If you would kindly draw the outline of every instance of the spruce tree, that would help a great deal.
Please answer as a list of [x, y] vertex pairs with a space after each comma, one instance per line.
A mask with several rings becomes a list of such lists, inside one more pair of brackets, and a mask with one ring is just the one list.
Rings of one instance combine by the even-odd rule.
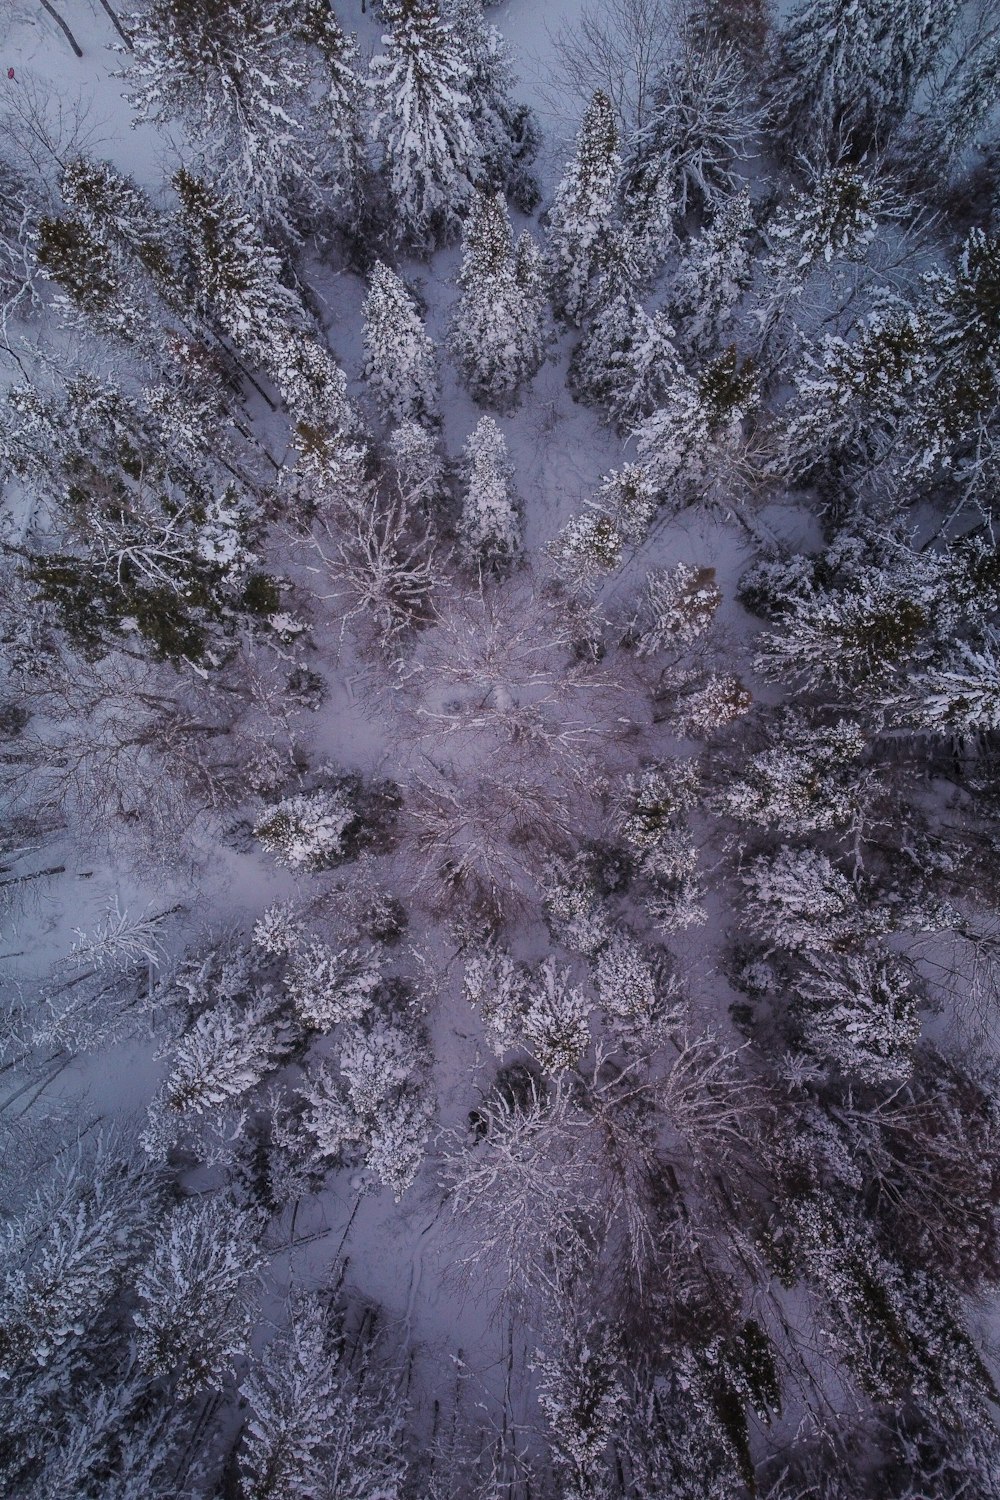
[[720, 206], [710, 226], [691, 245], [671, 289], [671, 315], [683, 347], [692, 354], [709, 355], [717, 348], [724, 330], [751, 281], [750, 238], [753, 222], [749, 190], [745, 189]]
[[487, 193], [501, 192], [522, 212], [528, 213], [537, 205], [539, 190], [530, 168], [540, 145], [540, 130], [533, 112], [526, 106], [516, 104], [512, 97], [514, 77], [509, 50], [499, 31], [485, 20], [483, 0], [445, 0], [444, 17], [454, 29], [469, 73], [468, 90], [471, 106], [471, 123], [481, 150], [480, 188]]
[[605, 93], [596, 92], [584, 116], [574, 154], [557, 189], [550, 213], [547, 257], [556, 313], [569, 324], [579, 325], [615, 244], [615, 190], [619, 170], [618, 135], [613, 106]]
[[428, 252], [455, 235], [481, 171], [481, 149], [474, 130], [470, 72], [458, 36], [443, 17], [437, 0], [383, 0], [382, 11], [388, 29], [382, 40], [386, 50], [373, 58], [371, 84], [375, 114], [372, 132], [384, 144], [386, 177], [401, 240], [419, 252]]
[[482, 417], [469, 439], [464, 449], [465, 489], [459, 526], [459, 544], [463, 560], [468, 567], [498, 574], [509, 572], [521, 551], [521, 505], [515, 493], [505, 440], [492, 417]]
[[401, 279], [380, 261], [372, 271], [368, 296], [364, 305], [366, 362], [365, 375], [385, 419], [394, 425], [410, 421], [433, 425], [440, 420], [438, 379], [435, 364], [433, 342], [426, 332], [415, 303]]
[[994, 28], [968, 53], [959, 58], [932, 93], [930, 108], [914, 122], [910, 150], [917, 171], [924, 174], [930, 166], [938, 171], [948, 170], [987, 122], [1000, 96], [1000, 34]]
[[521, 387], [535, 374], [542, 360], [545, 296], [540, 255], [534, 241], [526, 230], [515, 245], [503, 193], [476, 196], [465, 226], [459, 283], [462, 293], [455, 311], [449, 343], [467, 388], [476, 400], [505, 410], [513, 403]]
[[130, 102], [141, 117], [158, 122], [182, 120], [225, 191], [237, 192], [263, 219], [294, 231], [289, 201], [297, 198], [311, 205], [317, 201], [321, 166], [314, 151], [315, 135], [309, 130], [313, 76], [305, 50], [294, 45], [295, 9], [285, 0], [207, 0], [193, 5], [186, 0], [149, 0], [143, 9], [127, 18], [132, 53], [124, 76], [131, 85]]
[[780, 68], [770, 107], [775, 131], [790, 153], [803, 154], [820, 161], [831, 160], [844, 148], [856, 157], [870, 145], [878, 129], [881, 104], [879, 67], [882, 0], [805, 0], [789, 19], [780, 37]]

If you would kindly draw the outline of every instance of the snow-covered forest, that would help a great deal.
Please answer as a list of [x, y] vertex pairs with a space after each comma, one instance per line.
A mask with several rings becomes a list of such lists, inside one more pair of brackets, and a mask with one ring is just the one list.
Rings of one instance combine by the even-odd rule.
[[0, 15], [0, 776], [4, 807], [0, 864], [0, 1493], [29, 1500], [1000, 1500], [1000, 537], [1000, 9], [990, 0], [6, 0]]

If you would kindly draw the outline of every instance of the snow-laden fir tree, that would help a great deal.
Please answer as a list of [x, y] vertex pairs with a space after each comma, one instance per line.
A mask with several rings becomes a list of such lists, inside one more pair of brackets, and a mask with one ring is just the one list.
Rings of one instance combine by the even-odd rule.
[[681, 563], [671, 570], [658, 570], [647, 575], [644, 594], [630, 632], [639, 656], [644, 657], [655, 655], [669, 648], [678, 649], [691, 643], [709, 628], [723, 598], [715, 581], [714, 570]]
[[736, 477], [744, 421], [760, 400], [757, 367], [752, 359], [741, 359], [734, 345], [701, 369], [696, 378], [682, 373], [676, 376], [657, 410], [641, 424], [634, 434], [641, 464], [650, 487], [661, 505], [680, 506], [699, 491], [702, 497]]
[[671, 318], [685, 352], [700, 355], [710, 354], [718, 347], [726, 327], [751, 281], [750, 238], [753, 227], [753, 217], [749, 189], [745, 189], [721, 204], [708, 228], [692, 242], [671, 288]]
[[593, 860], [584, 850], [571, 857], [555, 855], [545, 864], [539, 882], [544, 913], [551, 932], [558, 942], [575, 952], [591, 956], [606, 942], [613, 930], [612, 914], [599, 889]]
[[677, 733], [684, 737], [709, 738], [718, 731], [726, 728], [749, 711], [753, 703], [752, 695], [738, 678], [731, 675], [710, 673], [706, 678], [690, 682], [665, 716]]
[[383, 0], [381, 10], [387, 29], [381, 40], [385, 50], [372, 59], [370, 84], [374, 111], [373, 134], [384, 146], [384, 169], [401, 241], [424, 253], [455, 235], [481, 172], [481, 149], [474, 130], [471, 91], [472, 78], [459, 35], [443, 17], [438, 0]]
[[320, 941], [304, 944], [293, 953], [285, 977], [285, 990], [294, 1009], [306, 1026], [323, 1032], [344, 1021], [355, 1021], [369, 1011], [383, 982], [382, 958], [378, 950], [355, 947], [336, 949]]
[[857, 886], [821, 851], [811, 848], [794, 848], [784, 845], [772, 855], [761, 855], [749, 865], [742, 879], [747, 891], [745, 914], [750, 927], [775, 946], [792, 950], [841, 950], [870, 932], [885, 930], [884, 914], [873, 903], [866, 908]]
[[586, 1321], [567, 1321], [561, 1330], [560, 1345], [554, 1353], [536, 1356], [539, 1387], [539, 1402], [551, 1432], [555, 1459], [560, 1479], [560, 1493], [564, 1500], [595, 1500], [609, 1492], [613, 1470], [612, 1445], [625, 1408], [624, 1359], [617, 1335], [596, 1317]]
[[620, 167], [618, 133], [613, 106], [605, 93], [597, 91], [586, 110], [577, 139], [575, 152], [557, 188], [550, 212], [547, 257], [555, 312], [569, 323], [578, 326], [592, 298], [594, 287], [607, 265], [616, 243], [616, 187]]
[[264, 848], [289, 868], [315, 871], [329, 868], [342, 860], [346, 853], [346, 837], [357, 820], [357, 814], [345, 790], [339, 786], [295, 795], [284, 799], [266, 813], [255, 826], [254, 834]]
[[44, 1181], [22, 1205], [11, 1205], [0, 1238], [0, 1286], [4, 1312], [0, 1373], [6, 1385], [21, 1372], [45, 1371], [92, 1336], [149, 1240], [161, 1208], [161, 1186], [155, 1175], [143, 1170], [123, 1148], [122, 1142], [109, 1135], [60, 1153]]
[[510, 408], [522, 386], [535, 374], [543, 358], [546, 296], [540, 251], [526, 230], [515, 246], [504, 194], [477, 194], [464, 227], [462, 263], [458, 278], [461, 289], [450, 332], [449, 345], [466, 385], [476, 401], [502, 409]]
[[913, 1050], [919, 1038], [918, 993], [911, 968], [892, 955], [811, 956], [806, 973], [795, 983], [796, 1015], [802, 1029], [807, 1046], [844, 1073], [868, 1084], [896, 1086], [912, 1073]]
[[289, 1049], [288, 1033], [276, 1016], [273, 1001], [257, 998], [225, 999], [199, 1015], [188, 1030], [165, 1050], [171, 1062], [169, 1075], [150, 1106], [148, 1120], [141, 1137], [143, 1147], [152, 1158], [161, 1158], [192, 1125], [240, 1100], [281, 1064]]
[[388, 438], [388, 450], [397, 488], [407, 511], [418, 511], [432, 517], [438, 510], [445, 495], [445, 463], [441, 450], [438, 434], [415, 422], [407, 422], [393, 429]]
[[681, 368], [675, 345], [675, 330], [666, 312], [647, 313], [626, 285], [604, 300], [603, 295], [593, 317], [585, 324], [581, 341], [574, 352], [570, 368], [570, 387], [577, 398], [606, 407], [615, 425], [622, 431], [631, 429], [660, 405]]
[[491, 417], [482, 417], [465, 445], [464, 454], [465, 488], [458, 531], [461, 556], [467, 567], [501, 575], [510, 571], [521, 552], [521, 503], [514, 489], [512, 471], [504, 437]]
[[680, 1020], [682, 1009], [679, 987], [675, 979], [667, 971], [661, 954], [640, 942], [628, 928], [618, 927], [594, 960], [594, 972], [600, 1004], [608, 1016], [619, 1027], [643, 1035], [655, 1026]]
[[486, 192], [503, 192], [519, 210], [528, 214], [538, 202], [538, 187], [530, 170], [540, 143], [540, 130], [534, 114], [527, 106], [516, 104], [512, 97], [514, 77], [509, 48], [498, 30], [485, 20], [483, 0], [446, 0], [443, 13], [458, 39], [469, 74], [467, 90], [471, 106], [471, 123], [481, 151], [480, 185]]
[[528, 984], [520, 1026], [523, 1044], [532, 1053], [545, 1073], [552, 1073], [577, 1066], [591, 1044], [590, 1017], [594, 1008], [592, 1002], [580, 988], [572, 984], [569, 971], [558, 966], [552, 956], [544, 960]]
[[366, 364], [364, 373], [385, 420], [395, 425], [411, 421], [431, 425], [440, 420], [440, 397], [433, 342], [427, 333], [414, 300], [401, 279], [382, 262], [374, 266], [364, 307]]
[[289, 1327], [272, 1340], [240, 1387], [249, 1411], [241, 1440], [239, 1462], [242, 1496], [250, 1500], [331, 1500], [346, 1491], [360, 1500], [400, 1500], [407, 1469], [401, 1451], [402, 1415], [391, 1391], [366, 1375], [367, 1351], [357, 1360], [349, 1359], [343, 1337], [320, 1300], [304, 1300], [293, 1307]]
[[255, 1312], [258, 1273], [264, 1261], [259, 1246], [260, 1223], [257, 1217], [223, 1196], [207, 1194], [180, 1202], [159, 1229], [148, 1258], [135, 1280], [136, 1361], [140, 1369], [157, 1379], [176, 1375], [179, 1393], [190, 1397], [206, 1390], [218, 1390], [235, 1360], [246, 1352]]
[[842, 261], [860, 261], [865, 258], [881, 223], [898, 212], [889, 193], [877, 179], [854, 166], [839, 163], [814, 174], [804, 191], [792, 193], [764, 229], [769, 252], [763, 263], [761, 297], [765, 330], [775, 323], [793, 299], [800, 297], [811, 275]]
[[804, 0], [781, 31], [779, 75], [772, 92], [771, 113], [776, 135], [785, 142], [789, 152], [823, 160], [835, 155], [839, 147], [850, 147], [859, 153], [872, 144], [881, 119], [880, 37], [883, 0]]
[[208, 183], [182, 168], [173, 179], [179, 202], [179, 217], [196, 292], [196, 307], [227, 335], [247, 357], [263, 366], [276, 383], [295, 420], [314, 428], [349, 429], [354, 423], [346, 399], [346, 378], [327, 351], [314, 338], [299, 295], [282, 281], [282, 258], [262, 238], [250, 216], [239, 208], [236, 199], [222, 195]]
[[356, 38], [344, 31], [329, 0], [304, 0], [294, 6], [291, 17], [296, 36], [319, 55], [320, 66], [317, 70], [321, 102], [317, 111], [323, 127], [323, 186], [331, 190], [338, 209], [338, 218], [351, 226], [357, 221], [368, 172], [367, 149], [363, 118], [364, 84], [358, 70], [359, 52]]
[[900, 545], [883, 560], [869, 564], [861, 548], [846, 559], [853, 565], [830, 587], [804, 590], [801, 595], [791, 595], [781, 610], [780, 628], [764, 635], [757, 664], [766, 674], [796, 676], [810, 687], [833, 686], [838, 689], [882, 689], [900, 673], [910, 673], [929, 653], [933, 625], [947, 627], [948, 616], [941, 564], [930, 554], [917, 554]]
[[932, 92], [929, 106], [914, 123], [911, 134], [910, 150], [916, 171], [925, 173], [931, 164], [938, 172], [949, 169], [987, 124], [1000, 96], [1000, 35], [993, 26], [970, 51], [959, 57]]
[[970, 476], [994, 449], [994, 432], [1000, 393], [1000, 236], [973, 228], [950, 269], [927, 272], [922, 279], [923, 296], [916, 315], [929, 324], [927, 356], [931, 366], [925, 389], [917, 391], [906, 416], [914, 464], [918, 471], [950, 467], [961, 459], [970, 466]]
[[464, 974], [464, 994], [466, 999], [479, 1013], [487, 1030], [488, 1041], [498, 1057], [518, 1044], [528, 981], [527, 971], [515, 962], [505, 949], [489, 946], [468, 956]]
[[808, 352], [803, 366], [795, 374], [796, 395], [787, 408], [776, 469], [789, 479], [798, 480], [832, 469], [853, 471], [865, 475], [904, 430], [931, 372], [932, 350], [926, 318], [917, 310], [891, 296], [881, 296], [852, 341], [833, 335], [825, 336], [817, 352]]
[[661, 77], [654, 90], [648, 122], [625, 144], [621, 178], [622, 212], [636, 258], [647, 280], [654, 280], [671, 249], [677, 221], [694, 209], [714, 209], [736, 191], [735, 163], [748, 157], [747, 143], [753, 136], [755, 114], [743, 65], [731, 48], [685, 46]]
[[142, 9], [127, 18], [131, 54], [125, 75], [131, 87], [129, 101], [140, 117], [160, 123], [180, 119], [224, 191], [238, 192], [263, 220], [292, 226], [288, 200], [296, 196], [312, 207], [317, 201], [322, 164], [316, 156], [324, 137], [310, 128], [313, 73], [306, 50], [295, 42], [295, 8], [285, 0], [205, 0], [197, 5], [180, 0], [148, 0]]
[[975, 645], [960, 641], [938, 660], [906, 679], [893, 699], [894, 716], [901, 722], [944, 735], [972, 735], [992, 732], [1000, 728], [1000, 641], [994, 631], [990, 631]]
[[858, 765], [867, 741], [859, 725], [842, 719], [829, 726], [811, 725], [805, 717], [790, 711], [779, 718], [770, 747], [747, 757], [733, 780], [719, 793], [716, 805], [721, 812], [739, 820], [776, 829], [784, 835], [826, 828], [856, 826], [862, 809], [865, 778]]

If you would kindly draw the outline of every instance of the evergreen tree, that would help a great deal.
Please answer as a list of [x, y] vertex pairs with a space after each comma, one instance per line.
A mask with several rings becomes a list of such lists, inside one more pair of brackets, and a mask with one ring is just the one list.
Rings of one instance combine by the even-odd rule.
[[485, 21], [483, 0], [447, 0], [444, 13], [460, 44], [469, 75], [467, 88], [471, 106], [471, 123], [482, 153], [479, 184], [486, 193], [502, 192], [521, 212], [530, 213], [539, 199], [538, 187], [530, 170], [540, 143], [540, 131], [534, 114], [527, 106], [515, 104], [511, 96], [515, 80], [509, 50], [498, 30]]
[[294, 1009], [305, 1025], [312, 1029], [325, 1031], [342, 1022], [357, 1020], [369, 1011], [383, 982], [382, 958], [379, 951], [353, 947], [337, 950], [322, 942], [317, 941], [302, 945], [293, 955], [285, 976], [285, 991]]
[[843, 719], [828, 727], [813, 726], [791, 711], [780, 719], [772, 747], [749, 757], [734, 780], [724, 789], [718, 800], [719, 810], [732, 817], [759, 825], [776, 827], [783, 834], [856, 824], [863, 797], [864, 779], [857, 765], [867, 743], [860, 728]]
[[922, 81], [932, 72], [944, 48], [952, 36], [961, 8], [960, 0], [894, 0], [881, 8], [881, 54], [879, 62], [879, 84], [882, 119], [889, 129], [904, 118]]
[[619, 170], [618, 135], [613, 108], [605, 93], [596, 92], [584, 116], [574, 154], [556, 191], [549, 218], [548, 263], [555, 309], [566, 322], [578, 326], [592, 299], [595, 284], [605, 269], [615, 244], [615, 191]]
[[262, 1258], [258, 1247], [259, 1225], [255, 1217], [221, 1196], [210, 1195], [180, 1202], [157, 1234], [150, 1256], [137, 1277], [135, 1288], [138, 1306], [133, 1318], [138, 1332], [136, 1356], [139, 1367], [155, 1378], [176, 1374], [179, 1392], [185, 1396], [220, 1387], [234, 1359], [246, 1352], [255, 1309], [255, 1285]]
[[414, 302], [403, 282], [380, 261], [372, 272], [369, 292], [364, 309], [365, 321], [366, 377], [386, 420], [396, 424], [407, 422], [434, 424], [440, 420], [440, 401], [433, 342], [427, 334]]
[[143, 9], [127, 18], [132, 53], [125, 76], [131, 86], [129, 101], [142, 118], [160, 122], [182, 119], [224, 191], [238, 192], [265, 220], [291, 227], [287, 202], [297, 197], [312, 205], [317, 199], [321, 167], [314, 150], [316, 135], [308, 129], [313, 75], [305, 50], [294, 45], [295, 9], [285, 0], [209, 0], [194, 5], [184, 0], [148, 0]]
[[966, 735], [990, 733], [1000, 728], [1000, 642], [992, 629], [977, 646], [959, 641], [940, 659], [902, 682], [890, 699], [893, 715], [901, 722], [941, 734]]
[[468, 389], [476, 400], [505, 410], [512, 404], [519, 390], [537, 371], [544, 353], [543, 325], [545, 301], [541, 259], [535, 242], [526, 231], [515, 245], [503, 194], [476, 196], [464, 229], [463, 256], [459, 279], [462, 294], [455, 310], [449, 344]]
[[519, 1025], [522, 1042], [533, 1054], [544, 1071], [550, 1073], [577, 1066], [589, 1047], [591, 1039], [589, 1021], [594, 1006], [583, 991], [571, 984], [569, 971], [558, 967], [551, 956], [543, 961], [537, 975], [529, 981]]
[[871, 144], [879, 126], [882, 102], [879, 61], [882, 5], [879, 0], [804, 0], [788, 21], [780, 36], [781, 51], [779, 76], [773, 90], [772, 113], [776, 131], [789, 151], [823, 161], [835, 156], [839, 148], [849, 147], [855, 159]]
[[319, 113], [324, 125], [323, 186], [331, 188], [341, 216], [346, 213], [349, 224], [356, 222], [367, 183], [368, 163], [363, 121], [364, 84], [357, 70], [359, 51], [356, 38], [343, 30], [329, 0], [305, 0], [291, 8], [290, 16], [295, 36], [314, 49], [320, 61], [318, 71], [322, 102]]
[[459, 37], [443, 17], [437, 0], [383, 0], [382, 11], [388, 29], [382, 40], [386, 50], [373, 59], [371, 85], [375, 109], [374, 136], [384, 142], [386, 175], [402, 241], [419, 251], [429, 251], [455, 234], [481, 170], [481, 149], [474, 131], [470, 73]]
[[634, 427], [660, 404], [680, 370], [673, 325], [665, 313], [648, 314], [630, 291], [622, 289], [603, 304], [585, 326], [583, 337], [571, 359], [570, 378], [575, 396], [606, 407], [617, 427], [624, 431]]
[[829, 469], [854, 469], [864, 474], [900, 435], [911, 416], [916, 396], [930, 374], [927, 320], [917, 311], [891, 297], [883, 295], [852, 342], [831, 334], [825, 337], [819, 350], [795, 376], [796, 394], [787, 413], [778, 466], [789, 479], [800, 480]]
[[297, 795], [284, 799], [268, 812], [254, 828], [255, 836], [265, 848], [289, 868], [315, 871], [330, 868], [347, 856], [346, 838], [357, 823], [357, 812], [343, 787], [335, 787]]
[[466, 483], [459, 528], [459, 541], [462, 557], [467, 567], [501, 574], [509, 572], [521, 552], [521, 507], [513, 487], [512, 470], [508, 459], [506, 442], [492, 417], [482, 417], [468, 440], [464, 452]]
[[895, 1086], [904, 1081], [912, 1071], [912, 1053], [921, 1033], [914, 979], [909, 967], [890, 955], [846, 955], [842, 957], [823, 956], [810, 957], [806, 974], [796, 984], [797, 1013], [807, 1045], [846, 1074], [872, 1084]]
[[239, 1463], [243, 1497], [250, 1500], [334, 1500], [346, 1491], [359, 1500], [400, 1500], [406, 1467], [400, 1452], [402, 1419], [390, 1393], [366, 1378], [364, 1350], [358, 1363], [349, 1358], [342, 1335], [318, 1301], [304, 1301], [294, 1308], [289, 1328], [270, 1343], [240, 1388], [250, 1411], [243, 1435]]
[[698, 355], [712, 354], [717, 348], [724, 329], [751, 280], [749, 237], [754, 226], [749, 190], [744, 189], [720, 206], [710, 226], [692, 244], [671, 288], [671, 316], [685, 351]]
[[934, 163], [938, 171], [948, 169], [987, 123], [1000, 95], [1000, 35], [994, 26], [971, 51], [959, 58], [933, 92], [930, 107], [913, 125], [911, 153], [919, 171], [926, 172], [930, 163]]

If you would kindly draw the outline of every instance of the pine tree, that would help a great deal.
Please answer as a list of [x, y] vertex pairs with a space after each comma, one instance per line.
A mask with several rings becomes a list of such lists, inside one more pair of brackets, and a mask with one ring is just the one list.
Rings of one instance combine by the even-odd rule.
[[557, 1353], [538, 1357], [539, 1401], [552, 1433], [554, 1452], [560, 1477], [560, 1493], [567, 1500], [597, 1500], [609, 1491], [612, 1469], [611, 1446], [625, 1406], [624, 1361], [618, 1339], [609, 1327], [594, 1318], [585, 1323], [565, 1325]]
[[566, 322], [578, 326], [592, 298], [595, 285], [605, 268], [615, 243], [615, 191], [620, 166], [617, 129], [613, 108], [606, 94], [598, 90], [584, 115], [574, 154], [556, 191], [549, 218], [548, 262], [555, 310]]
[[921, 388], [929, 378], [932, 353], [928, 343], [928, 324], [920, 312], [889, 296], [881, 297], [852, 342], [829, 334], [823, 340], [817, 355], [808, 354], [806, 365], [795, 374], [796, 396], [788, 408], [777, 466], [787, 478], [798, 481], [823, 471], [852, 469], [865, 475], [905, 429]]
[[396, 425], [406, 421], [433, 425], [440, 420], [440, 401], [433, 342], [427, 334], [415, 304], [402, 280], [380, 261], [372, 272], [369, 291], [364, 308], [365, 323], [366, 377], [386, 420]]
[[749, 189], [744, 189], [720, 206], [710, 226], [692, 244], [671, 288], [671, 317], [686, 352], [702, 356], [713, 353], [718, 347], [724, 330], [741, 298], [750, 285], [751, 271], [749, 239], [754, 224]]
[[823, 828], [856, 826], [863, 800], [864, 778], [857, 764], [867, 744], [859, 726], [843, 719], [828, 727], [815, 726], [791, 711], [780, 718], [771, 747], [749, 757], [732, 782], [719, 795], [717, 806], [724, 814], [757, 825], [775, 827], [783, 834], [800, 833]]
[[591, 1039], [589, 1023], [593, 1005], [583, 991], [571, 984], [569, 971], [558, 967], [553, 957], [547, 957], [528, 984], [519, 1026], [523, 1044], [533, 1053], [543, 1071], [550, 1073], [576, 1067], [589, 1047]]
[[386, 50], [373, 59], [371, 85], [375, 112], [373, 134], [384, 143], [386, 175], [402, 241], [419, 251], [429, 251], [455, 234], [481, 170], [481, 150], [474, 131], [470, 73], [458, 35], [442, 16], [437, 0], [383, 0], [382, 11], [388, 29], [382, 40]]
[[367, 151], [362, 114], [364, 84], [357, 70], [359, 51], [356, 38], [343, 30], [329, 0], [304, 0], [292, 8], [291, 16], [296, 36], [317, 52], [320, 61], [319, 76], [322, 99], [319, 113], [324, 123], [324, 186], [330, 183], [341, 215], [346, 214], [350, 223], [357, 221], [368, 170]]
[[540, 130], [534, 114], [527, 106], [515, 104], [511, 96], [515, 80], [509, 50], [499, 31], [485, 21], [483, 0], [446, 0], [444, 15], [458, 39], [469, 74], [468, 91], [471, 107], [471, 123], [481, 150], [480, 186], [488, 193], [502, 192], [522, 212], [529, 213], [538, 202], [539, 190], [530, 169], [540, 143]]
[[527, 230], [515, 246], [504, 196], [499, 194], [476, 196], [465, 226], [459, 283], [462, 291], [454, 316], [449, 343], [464, 381], [476, 401], [506, 410], [513, 402], [519, 390], [537, 371], [544, 353], [543, 325], [545, 298], [540, 253]]
[[357, 1020], [369, 1011], [383, 982], [382, 958], [378, 951], [353, 947], [337, 950], [322, 942], [316, 941], [302, 945], [293, 955], [285, 975], [285, 990], [294, 1009], [306, 1026], [323, 1032], [342, 1022]]
[[4, 1312], [0, 1374], [6, 1384], [21, 1374], [54, 1368], [67, 1350], [84, 1347], [84, 1340], [98, 1340], [101, 1323], [148, 1240], [160, 1209], [160, 1186], [155, 1176], [143, 1170], [112, 1136], [104, 1136], [93, 1145], [64, 1149], [44, 1182], [21, 1209], [8, 1214], [0, 1238], [0, 1287]]
[[346, 856], [345, 838], [357, 821], [356, 812], [343, 788], [337, 787], [296, 795], [282, 800], [257, 823], [253, 833], [265, 849], [290, 868], [314, 871], [330, 868]]
[[346, 1491], [359, 1500], [400, 1500], [407, 1467], [400, 1452], [402, 1419], [392, 1393], [366, 1377], [364, 1350], [359, 1360], [348, 1359], [342, 1336], [319, 1301], [303, 1301], [293, 1308], [289, 1327], [269, 1344], [240, 1388], [250, 1410], [243, 1435], [239, 1461], [243, 1500], [335, 1500]]
[[508, 459], [506, 442], [492, 417], [482, 417], [468, 440], [464, 452], [466, 484], [459, 527], [459, 541], [462, 558], [468, 567], [498, 574], [508, 573], [518, 558], [522, 547], [520, 514], [522, 509], [513, 488], [512, 470]]
[[138, 1366], [156, 1379], [175, 1375], [182, 1397], [220, 1387], [235, 1358], [246, 1352], [255, 1309], [255, 1283], [262, 1259], [258, 1246], [260, 1225], [255, 1217], [221, 1196], [209, 1195], [181, 1202], [157, 1234], [150, 1256], [137, 1277], [135, 1288], [138, 1306], [133, 1318], [138, 1332], [136, 1355]]

